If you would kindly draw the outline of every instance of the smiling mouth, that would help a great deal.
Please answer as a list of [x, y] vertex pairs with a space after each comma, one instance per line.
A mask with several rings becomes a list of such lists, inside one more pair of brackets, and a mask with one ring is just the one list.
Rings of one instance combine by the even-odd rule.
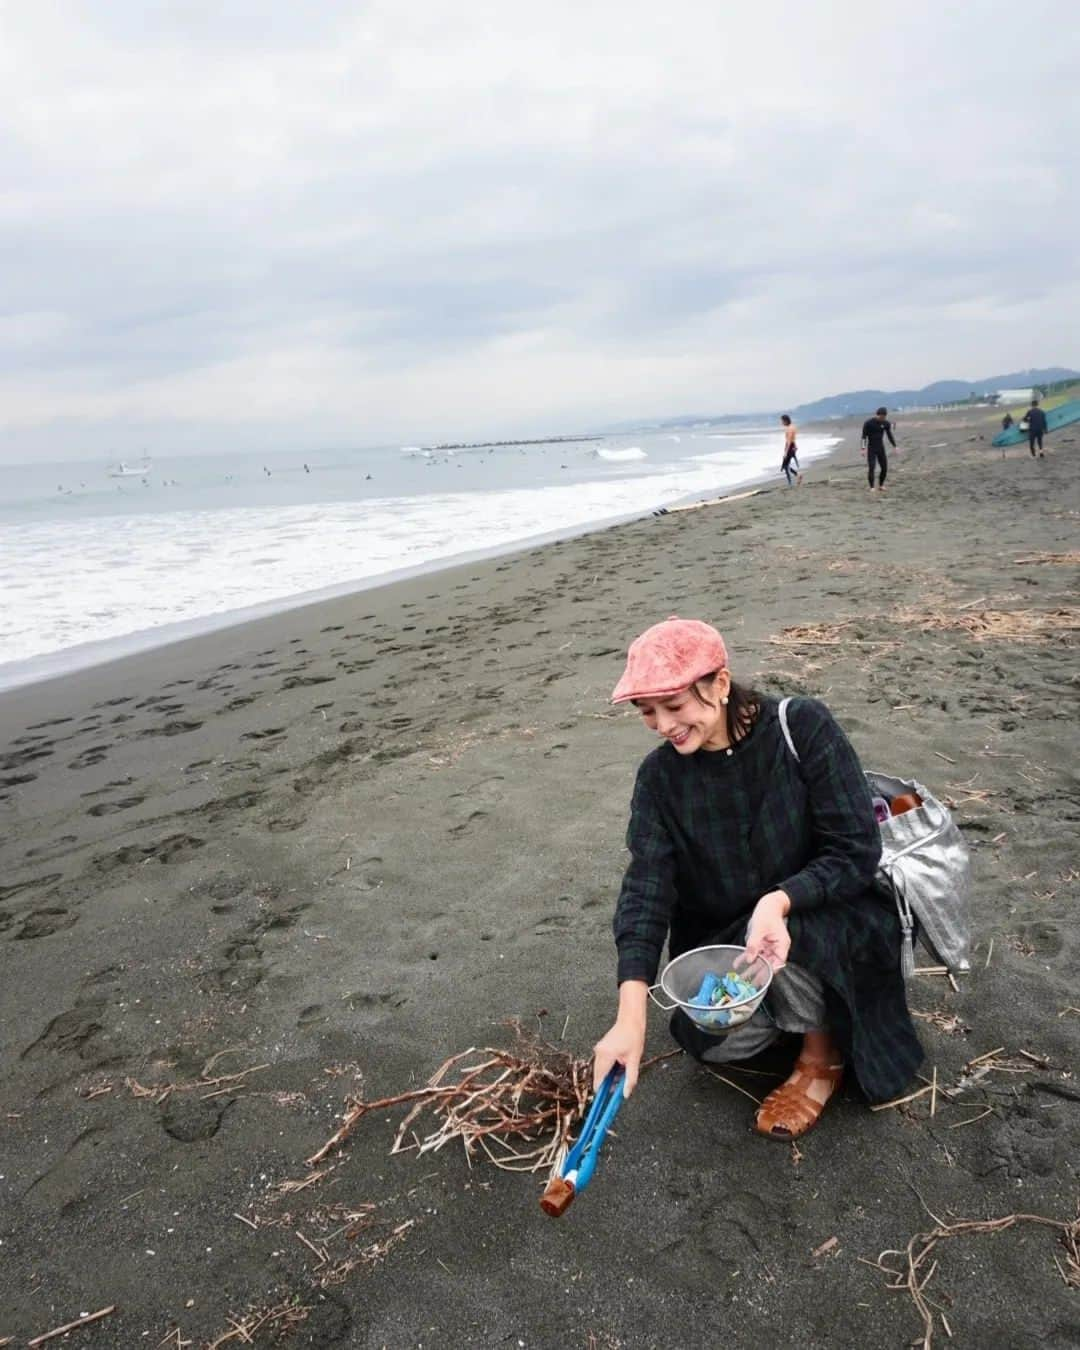
[[678, 734], [667, 737], [671, 743], [676, 746], [684, 744], [691, 734], [691, 729], [688, 729]]

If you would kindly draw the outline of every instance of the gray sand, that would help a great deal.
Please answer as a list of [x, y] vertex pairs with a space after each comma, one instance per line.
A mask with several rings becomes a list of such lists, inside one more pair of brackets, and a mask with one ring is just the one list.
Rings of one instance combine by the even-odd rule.
[[[118, 1310], [69, 1343], [130, 1347], [213, 1343], [246, 1310], [294, 1298], [309, 1311], [287, 1343], [306, 1346], [902, 1347], [922, 1332], [910, 1300], [867, 1263], [934, 1221], [1030, 1213], [1068, 1221], [1076, 1215], [1080, 1129], [1077, 900], [1077, 566], [1014, 560], [1077, 549], [1079, 437], [1053, 436], [1046, 461], [990, 450], [987, 422], [903, 418], [886, 498], [868, 494], [852, 430], [837, 457], [809, 468], [805, 485], [677, 513], [287, 613], [0, 697], [0, 1333], [17, 1343], [108, 1304]], [[750, 1100], [680, 1057], [652, 1071], [621, 1115], [591, 1188], [559, 1222], [543, 1218], [536, 1202], [545, 1178], [506, 1174], [453, 1148], [427, 1158], [388, 1155], [400, 1113], [364, 1120], [327, 1178], [291, 1195], [276, 1191], [334, 1131], [348, 1095], [382, 1096], [420, 1086], [445, 1057], [470, 1045], [509, 1043], [505, 1020], [517, 1016], [585, 1055], [614, 1014], [612, 915], [634, 768], [651, 743], [636, 714], [606, 706], [627, 642], [645, 626], [674, 612], [712, 619], [728, 637], [735, 671], [770, 692], [824, 696], [869, 766], [915, 775], [953, 800], [974, 855], [976, 970], [958, 993], [932, 975], [912, 983], [912, 1008], [961, 1018], [963, 1032], [920, 1022], [930, 1072], [952, 1085], [967, 1060], [999, 1046], [1047, 1058], [1024, 1073], [992, 1072], [962, 1096], [871, 1113], [849, 1088], [795, 1151], [754, 1135]], [[1062, 1347], [1080, 1344], [1080, 1292], [1063, 1281], [1066, 1253], [1055, 1230], [1030, 1226], [943, 1243], [931, 1287], [961, 1346]], [[356, 1214], [375, 1203], [380, 1226], [333, 1242], [335, 1262], [414, 1220], [385, 1254], [327, 1290], [300, 1233], [315, 1234], [330, 1205]], [[927, 628], [932, 617], [1010, 610], [1031, 628], [1022, 641]], [[208, 1077], [265, 1065], [217, 1096], [149, 1091], [192, 1081], [223, 1050]], [[802, 625], [843, 624], [806, 646], [768, 640]], [[650, 1050], [670, 1048], [663, 1016], [652, 1013]], [[757, 1096], [775, 1080], [744, 1076], [737, 1081]]]

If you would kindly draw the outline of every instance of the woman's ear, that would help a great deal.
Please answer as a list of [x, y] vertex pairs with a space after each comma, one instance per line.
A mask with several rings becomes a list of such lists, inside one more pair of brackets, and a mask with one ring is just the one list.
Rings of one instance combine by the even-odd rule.
[[731, 684], [731, 680], [730, 673], [726, 667], [718, 672], [713, 687], [713, 691], [716, 697], [721, 700], [726, 701], [729, 695]]

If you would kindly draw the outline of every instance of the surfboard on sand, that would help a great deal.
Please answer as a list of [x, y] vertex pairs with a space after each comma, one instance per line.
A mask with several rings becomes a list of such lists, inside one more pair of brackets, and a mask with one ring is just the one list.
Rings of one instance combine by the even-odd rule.
[[[1046, 413], [1048, 434], [1080, 420], [1080, 400], [1072, 400], [1052, 409]], [[994, 447], [1005, 447], [1019, 444], [1027, 440], [1026, 420], [1022, 431], [1020, 423], [998, 433], [991, 442]]]
[[753, 489], [730, 495], [692, 502], [667, 508], [667, 513], [676, 513], [695, 510], [728, 502], [740, 500], [760, 494], [764, 489]]

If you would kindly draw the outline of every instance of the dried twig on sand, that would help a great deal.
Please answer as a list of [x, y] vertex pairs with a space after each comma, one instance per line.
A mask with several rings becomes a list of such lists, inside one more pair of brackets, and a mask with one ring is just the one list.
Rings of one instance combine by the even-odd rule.
[[1080, 631], [1080, 608], [1065, 607], [1044, 611], [1022, 609], [1016, 610], [981, 609], [961, 613], [957, 611], [901, 609], [888, 616], [895, 622], [924, 631], [962, 632], [978, 642], [992, 639], [1017, 642], [1036, 641], [1055, 635], [1065, 635]]
[[947, 1034], [968, 1034], [970, 1027], [960, 1019], [958, 1015], [939, 1010], [921, 1011], [912, 1008], [910, 1012], [912, 1017], [929, 1023]]
[[230, 1329], [216, 1338], [208, 1345], [207, 1350], [215, 1350], [232, 1342], [247, 1345], [254, 1343], [255, 1333], [272, 1327], [278, 1335], [284, 1335], [304, 1322], [312, 1310], [310, 1306], [300, 1304], [294, 1299], [266, 1309], [252, 1310], [241, 1318], [229, 1317]]
[[1014, 1055], [1006, 1055], [1004, 1045], [971, 1060], [965, 1064], [958, 1079], [950, 1087], [941, 1089], [944, 1095], [950, 1099], [983, 1082], [991, 1073], [1028, 1074], [1048, 1069], [1050, 1065], [1049, 1058], [1021, 1049]]
[[63, 1336], [71, 1331], [95, 1322], [113, 1313], [117, 1309], [115, 1304], [101, 1309], [93, 1313], [83, 1315], [46, 1333], [32, 1339], [26, 1343], [28, 1347], [36, 1347], [56, 1338]]
[[[201, 1076], [197, 1080], [183, 1083], [171, 1082], [144, 1085], [131, 1077], [125, 1077], [124, 1084], [135, 1098], [149, 1098], [158, 1104], [164, 1103], [171, 1094], [203, 1090], [208, 1088], [213, 1090], [204, 1094], [204, 1099], [240, 1090], [247, 1086], [245, 1080], [249, 1075], [272, 1067], [267, 1063], [262, 1063], [236, 1073], [214, 1077]], [[231, 1052], [223, 1051], [211, 1059], [203, 1069], [203, 1076], [220, 1055]]]
[[1080, 1288], [1080, 1218], [1064, 1221], [1028, 1214], [1014, 1214], [991, 1220], [962, 1220], [947, 1224], [931, 1214], [936, 1226], [931, 1231], [914, 1234], [903, 1250], [887, 1250], [880, 1253], [876, 1261], [859, 1260], [885, 1273], [890, 1279], [889, 1289], [907, 1292], [923, 1321], [922, 1350], [932, 1350], [936, 1311], [948, 1336], [952, 1338], [952, 1330], [941, 1308], [928, 1298], [925, 1291], [938, 1266], [938, 1260], [934, 1253], [939, 1244], [951, 1238], [999, 1233], [1020, 1223], [1044, 1226], [1058, 1231], [1065, 1255], [1064, 1267], [1055, 1253], [1054, 1260], [1065, 1284], [1072, 1288]]
[[[410, 1109], [399, 1127], [391, 1152], [395, 1153], [416, 1149], [421, 1154], [437, 1151], [453, 1139], [461, 1139], [469, 1157], [479, 1148], [495, 1165], [508, 1170], [535, 1172], [555, 1167], [586, 1107], [591, 1087], [591, 1062], [516, 1029], [516, 1050], [472, 1047], [445, 1060], [423, 1088], [368, 1102], [353, 1098], [339, 1130], [306, 1162], [313, 1167], [344, 1142], [365, 1114], [407, 1104]], [[439, 1123], [421, 1140], [411, 1126], [428, 1110]]]
[[[319, 1283], [324, 1289], [343, 1283], [354, 1270], [363, 1266], [372, 1266], [382, 1261], [416, 1224], [416, 1219], [406, 1219], [394, 1225], [388, 1233], [356, 1250], [342, 1260], [332, 1264], [330, 1256], [326, 1254], [327, 1269], [320, 1274]], [[355, 1238], [359, 1230], [359, 1226], [345, 1233], [348, 1238]]]

